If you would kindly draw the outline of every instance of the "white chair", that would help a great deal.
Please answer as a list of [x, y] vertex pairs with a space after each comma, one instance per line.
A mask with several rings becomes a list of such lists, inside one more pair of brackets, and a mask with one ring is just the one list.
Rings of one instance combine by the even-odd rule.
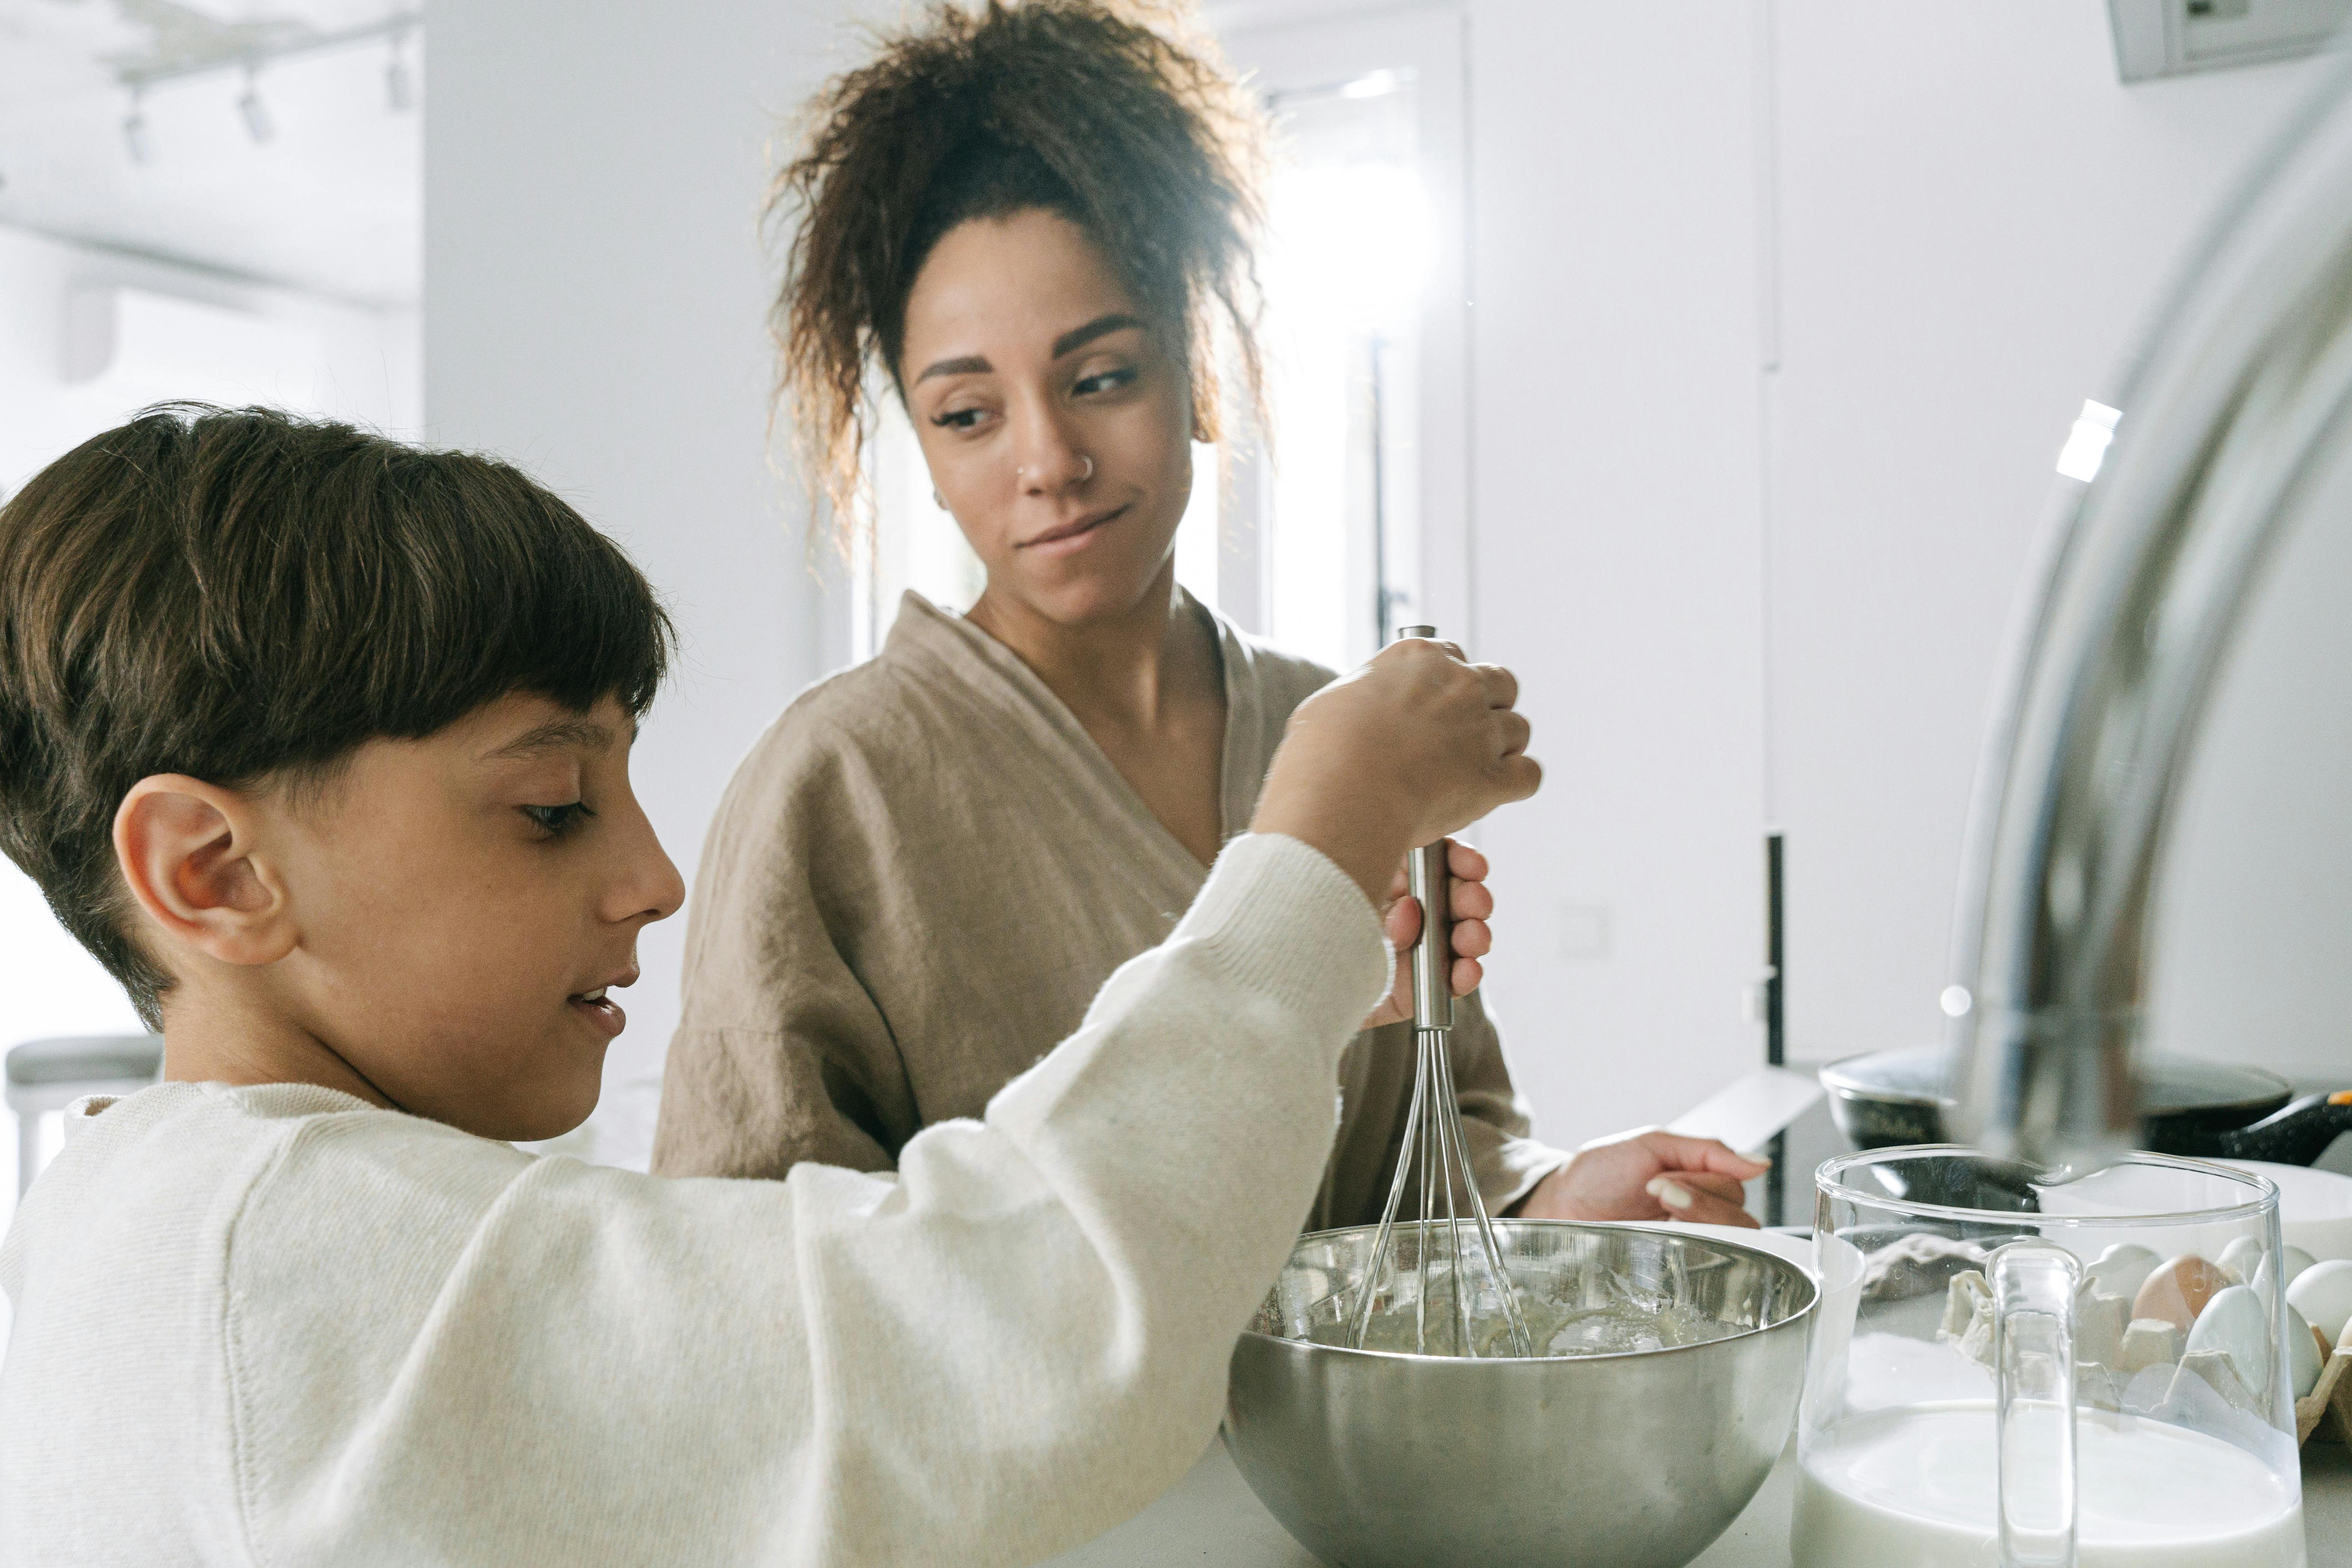
[[9, 1048], [5, 1058], [5, 1103], [17, 1119], [18, 1165], [16, 1195], [20, 1202], [42, 1164], [40, 1129], [45, 1113], [62, 1110], [79, 1097], [94, 1094], [130, 1094], [155, 1083], [161, 1077], [164, 1049], [161, 1036], [59, 1037], [28, 1041]]

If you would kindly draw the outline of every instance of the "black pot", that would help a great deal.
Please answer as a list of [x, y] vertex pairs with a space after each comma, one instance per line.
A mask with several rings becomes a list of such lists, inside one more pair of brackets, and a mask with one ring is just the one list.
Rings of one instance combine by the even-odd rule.
[[[2183, 1058], [2158, 1056], [2141, 1059], [2143, 1110], [2142, 1148], [2188, 1157], [2243, 1159], [2308, 1166], [2342, 1133], [2352, 1131], [2352, 1090], [2294, 1097], [2287, 1081], [2258, 1068], [2208, 1063]], [[1819, 1073], [1833, 1119], [1841, 1131], [1861, 1149], [1950, 1142], [1944, 1087], [1945, 1056], [1940, 1047], [1929, 1046], [1867, 1053], [1832, 1064]]]

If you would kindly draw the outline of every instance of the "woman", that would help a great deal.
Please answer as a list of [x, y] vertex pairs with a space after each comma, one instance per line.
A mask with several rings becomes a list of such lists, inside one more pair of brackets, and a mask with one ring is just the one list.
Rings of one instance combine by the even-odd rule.
[[[959, 617], [908, 594], [881, 655], [803, 693], [740, 765], [710, 834], [690, 920], [684, 1021], [669, 1054], [654, 1160], [664, 1173], [777, 1176], [802, 1159], [880, 1171], [922, 1125], [969, 1115], [1074, 1026], [1113, 969], [1165, 939], [1227, 838], [1245, 825], [1290, 712], [1332, 673], [1245, 637], [1177, 586], [1172, 540], [1192, 489], [1191, 443], [1219, 437], [1219, 338], [1258, 393], [1251, 238], [1257, 216], [1257, 112], [1171, 13], [1138, 20], [1082, 0], [940, 9], [819, 96], [813, 140], [778, 184], [801, 222], [777, 312], [793, 412], [842, 518], [853, 515], [869, 373], [886, 371], [916, 428], [938, 494], [987, 569], [986, 591]], [[1474, 994], [1456, 1009], [1454, 1070], [1476, 1182], [1496, 1209], [1537, 1217], [1689, 1218], [1743, 1224], [1738, 1184], [1762, 1170], [1716, 1143], [1648, 1132], [1570, 1156], [1533, 1141], [1493, 1028]], [[1396, 1159], [1413, 1070], [1410, 1027], [1368, 1029], [1342, 1063], [1339, 1133], [1309, 1227], [1375, 1220]], [[1475, 852], [1460, 848], [1456, 987], [1475, 986], [1491, 904]]]

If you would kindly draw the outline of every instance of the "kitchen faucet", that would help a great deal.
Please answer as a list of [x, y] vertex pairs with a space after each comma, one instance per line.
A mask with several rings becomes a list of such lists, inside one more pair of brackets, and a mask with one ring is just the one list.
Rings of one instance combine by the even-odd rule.
[[1958, 1136], [2060, 1173], [2092, 1171], [2134, 1142], [2138, 1122], [2133, 1067], [2147, 991], [2151, 902], [2168, 816], [2228, 637], [2273, 544], [2295, 520], [2315, 512], [2352, 519], [2352, 72], [2339, 71], [2308, 100], [2216, 221], [2111, 399], [2123, 412], [2105, 471], [2091, 484], [2063, 479], [2038, 595], [2022, 621], [1977, 782], [1955, 936], [1956, 982], [1944, 992]]

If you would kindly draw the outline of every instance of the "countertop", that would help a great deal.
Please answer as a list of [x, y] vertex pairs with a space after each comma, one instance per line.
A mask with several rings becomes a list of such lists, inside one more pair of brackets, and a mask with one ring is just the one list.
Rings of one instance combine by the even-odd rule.
[[[1256, 1500], [1220, 1444], [1215, 1444], [1173, 1489], [1143, 1513], [1097, 1540], [1053, 1562], [1049, 1568], [1166, 1568], [1209, 1563], [1213, 1568], [1323, 1568], [1318, 1560], [1295, 1542]], [[2352, 1568], [2352, 1450], [2340, 1444], [2315, 1442], [2304, 1450], [2305, 1513], [2310, 1568]], [[1752, 1503], [1692, 1568], [1793, 1568], [1788, 1542], [1795, 1465], [1792, 1452], [1783, 1458]]]
[[[1139, 1516], [1086, 1546], [1055, 1560], [1049, 1568], [1165, 1568], [1208, 1563], [1213, 1568], [1323, 1568], [1318, 1560], [1295, 1542], [1255, 1498], [1218, 1442], [1175, 1487]], [[2304, 1449], [2305, 1511], [2310, 1568], [2352, 1568], [2352, 1447], [2315, 1441]], [[1793, 1451], [1783, 1458], [1752, 1503], [1691, 1568], [1793, 1568], [1788, 1543], [1795, 1468]], [[1811, 1219], [1811, 1173], [1822, 1160], [1852, 1148], [1832, 1125], [1824, 1105], [1817, 1104], [1788, 1130], [1780, 1166], [1790, 1174], [1780, 1214], [1773, 1215], [1764, 1182], [1750, 1184], [1748, 1205], [1760, 1219], [1805, 1223]], [[2315, 1163], [2352, 1175], [2352, 1135], [2347, 1135]]]

